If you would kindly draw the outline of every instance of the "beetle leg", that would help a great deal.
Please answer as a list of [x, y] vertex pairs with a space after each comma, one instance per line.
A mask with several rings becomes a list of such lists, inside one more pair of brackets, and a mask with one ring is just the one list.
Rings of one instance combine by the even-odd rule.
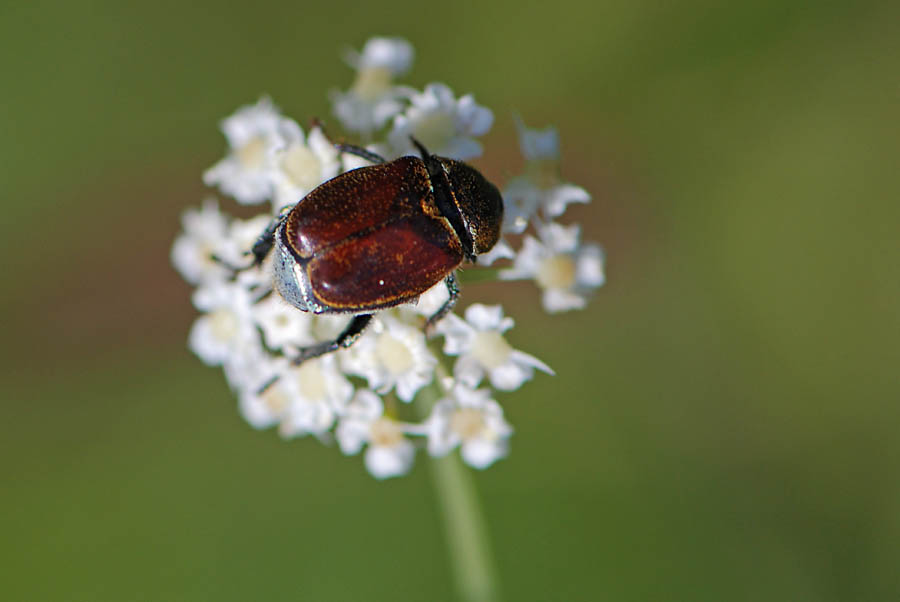
[[251, 249], [250, 254], [254, 256], [253, 264], [249, 267], [258, 267], [263, 263], [274, 245], [275, 241], [275, 234], [278, 228], [294, 206], [287, 206], [280, 211], [279, 215], [272, 219], [265, 229], [258, 238]]
[[[372, 314], [356, 315], [341, 334], [333, 341], [328, 341], [300, 349], [298, 355], [292, 359], [292, 364], [296, 366], [308, 360], [336, 351], [341, 348], [350, 347], [359, 337], [372, 319]], [[279, 380], [277, 375], [267, 381], [256, 391], [261, 394]]]
[[372, 314], [363, 314], [355, 316], [341, 334], [334, 341], [328, 341], [300, 349], [298, 355], [291, 360], [294, 365], [298, 365], [307, 360], [333, 352], [341, 348], [350, 347], [358, 338], [370, 322], [372, 318]]
[[276, 219], [271, 222], [257, 239], [250, 252], [254, 257], [252, 267], [256, 267], [262, 264], [274, 245], [275, 239], [275, 231], [280, 223], [280, 219]]
[[386, 159], [375, 153], [364, 148], [354, 145], [339, 143], [334, 144], [334, 146], [339, 152], [357, 156], [376, 164], [385, 163]]
[[454, 273], [451, 272], [444, 281], [449, 293], [449, 297], [439, 309], [431, 316], [427, 320], [425, 326], [426, 335], [430, 336], [435, 324], [448, 314], [454, 308], [459, 296], [459, 287]]

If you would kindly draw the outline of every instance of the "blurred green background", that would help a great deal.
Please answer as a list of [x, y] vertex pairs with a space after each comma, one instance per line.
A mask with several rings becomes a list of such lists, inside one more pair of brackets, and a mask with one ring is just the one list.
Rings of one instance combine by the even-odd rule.
[[287, 442], [243, 424], [220, 371], [207, 368], [186, 350], [191, 291], [167, 263], [181, 211], [205, 197], [199, 174], [224, 153], [217, 121], [265, 92], [299, 122], [330, 116], [326, 91], [349, 86], [352, 76], [339, 54], [376, 34], [405, 36], [418, 50], [410, 82], [443, 81], [494, 109], [498, 119], [477, 166], [499, 181], [521, 168], [510, 114], [518, 110], [530, 125], [557, 124], [563, 143], [565, 177], [590, 189], [596, 201], [566, 214], [609, 251], [609, 281], [586, 311], [547, 318], [531, 285], [469, 285], [463, 300], [502, 301], [518, 322], [509, 339], [557, 369], [501, 399], [516, 430], [510, 457], [478, 475], [507, 600], [888, 600], [900, 593], [900, 360], [898, 160], [900, 148], [900, 5], [895, 2], [561, 2], [548, 4], [306, 3], [4, 3], [0, 8], [0, 188], [3, 285], [0, 596], [7, 600], [435, 600], [453, 600], [452, 583], [424, 455], [408, 478], [376, 483], [360, 462], [312, 440]]

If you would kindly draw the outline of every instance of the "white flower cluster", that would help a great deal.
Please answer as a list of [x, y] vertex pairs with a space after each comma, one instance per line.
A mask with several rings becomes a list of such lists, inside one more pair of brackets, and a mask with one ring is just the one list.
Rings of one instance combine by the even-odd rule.
[[[507, 254], [513, 259], [513, 268], [501, 271], [500, 277], [507, 280], [532, 279], [542, 291], [542, 302], [545, 310], [553, 313], [583, 308], [590, 293], [605, 282], [604, 253], [599, 245], [580, 241], [580, 225], [563, 226], [551, 220], [563, 215], [569, 203], [588, 203], [591, 197], [583, 188], [563, 181], [560, 174], [560, 154], [558, 133], [553, 127], [541, 130], [528, 129], [517, 119], [521, 150], [526, 161], [525, 174], [510, 179], [503, 191], [505, 209], [503, 229], [506, 234], [520, 234], [532, 226], [538, 237], [527, 234], [519, 251]], [[492, 253], [497, 254], [507, 252], [502, 241]], [[494, 257], [479, 258], [480, 262], [490, 262]]]
[[[436, 324], [434, 335], [443, 337], [443, 344], [426, 338], [424, 323], [449, 297], [443, 282], [423, 295], [417, 303], [381, 311], [352, 347], [296, 364], [291, 361], [303, 347], [335, 339], [353, 316], [305, 313], [287, 304], [273, 289], [270, 263], [249, 269], [250, 249], [275, 215], [338, 174], [361, 165], [358, 157], [340, 153], [317, 124], [306, 132], [265, 98], [225, 119], [221, 125], [229, 146], [228, 156], [204, 173], [204, 182], [243, 204], [271, 203], [267, 212], [246, 221], [223, 214], [216, 200], [208, 200], [199, 208], [186, 211], [171, 253], [172, 264], [195, 289], [192, 302], [202, 313], [191, 329], [188, 345], [205, 363], [222, 367], [246, 420], [256, 428], [276, 427], [284, 438], [312, 435], [327, 443], [335, 439], [345, 455], [363, 452], [366, 469], [379, 479], [408, 473], [418, 447], [438, 457], [457, 449], [467, 464], [482, 469], [505, 456], [512, 429], [487, 384], [499, 391], [516, 391], [538, 371], [553, 372], [535, 357], [512, 348], [504, 335], [514, 324], [500, 306], [470, 305], [461, 317], [452, 313]], [[391, 158], [410, 153], [410, 134], [435, 154], [465, 160], [481, 155], [482, 146], [475, 138], [489, 131], [494, 115], [468, 95], [459, 98], [444, 84], [430, 84], [421, 92], [392, 82], [411, 67], [413, 51], [408, 41], [376, 37], [347, 58], [358, 74], [350, 90], [332, 93], [334, 113], [347, 132], [363, 137], [370, 150]], [[603, 256], [598, 246], [580, 244], [578, 226], [565, 227], [551, 222], [570, 203], [590, 200], [585, 190], [560, 181], [557, 132], [530, 130], [519, 124], [523, 154], [527, 160], [525, 174], [511, 180], [504, 190], [505, 234], [519, 235], [531, 224], [538, 238], [527, 234], [518, 253], [504, 240], [490, 254], [478, 257], [481, 265], [504, 257], [513, 263], [498, 273], [502, 279], [533, 279], [543, 290], [543, 305], [549, 312], [583, 307], [587, 291], [603, 283]]]

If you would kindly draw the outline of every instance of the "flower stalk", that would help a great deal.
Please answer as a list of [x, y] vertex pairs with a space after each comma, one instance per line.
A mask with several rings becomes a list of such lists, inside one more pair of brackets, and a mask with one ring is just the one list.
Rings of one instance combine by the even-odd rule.
[[[448, 454], [442, 457], [431, 457], [429, 470], [442, 523], [454, 582], [460, 600], [464, 602], [499, 602], [500, 596], [498, 573], [490, 541], [487, 525], [472, 472], [463, 463], [458, 454]], [[433, 404], [442, 394], [440, 387], [435, 385], [424, 390], [417, 398], [414, 405], [421, 418], [427, 418], [431, 412]]]
[[446, 539], [455, 582], [461, 600], [468, 602], [494, 602], [500, 600], [497, 573], [489, 539], [486, 522], [479, 502], [472, 471], [466, 468], [457, 454], [450, 454], [441, 458], [431, 458], [430, 471], [443, 522]]

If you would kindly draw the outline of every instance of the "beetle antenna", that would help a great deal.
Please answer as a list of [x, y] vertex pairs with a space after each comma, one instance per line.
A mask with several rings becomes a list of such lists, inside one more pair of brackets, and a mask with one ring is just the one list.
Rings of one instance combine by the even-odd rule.
[[415, 137], [411, 136], [410, 135], [410, 139], [413, 144], [419, 151], [422, 156], [422, 160], [427, 160], [432, 154], [425, 148], [423, 144], [418, 141]]
[[341, 143], [333, 143], [333, 147], [340, 153], [355, 155], [375, 164], [385, 163], [388, 161], [379, 155], [364, 148], [359, 146]]

